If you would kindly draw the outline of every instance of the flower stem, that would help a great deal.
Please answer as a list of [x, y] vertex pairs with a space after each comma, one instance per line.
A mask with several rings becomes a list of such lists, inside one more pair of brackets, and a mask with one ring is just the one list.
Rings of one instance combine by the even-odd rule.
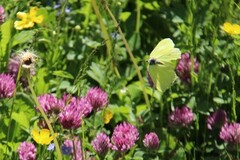
[[10, 114], [10, 120], [8, 128], [7, 137], [6, 154], [7, 154], [7, 148], [10, 135], [11, 125], [12, 119], [13, 107], [16, 96], [16, 93], [19, 80], [20, 80], [22, 67], [21, 66], [23, 65], [20, 65], [18, 71], [16, 82], [16, 86], [15, 84], [16, 87], [14, 91], [14, 93], [11, 107]]
[[[29, 85], [30, 90], [31, 92], [36, 105], [38, 108], [41, 114], [46, 122], [49, 129], [52, 135], [53, 135], [54, 135], [54, 131], [49, 120], [46, 115], [37, 99], [36, 93], [34, 92], [32, 84], [30, 80], [30, 77], [28, 73], [27, 77]], [[55, 138], [53, 140], [55, 145], [58, 158], [58, 160], [62, 160], [62, 156], [58, 142], [56, 138], [56, 136], [52, 136]]]
[[119, 33], [122, 39], [126, 49], [132, 62], [133, 62], [134, 67], [137, 72], [138, 77], [140, 81], [142, 88], [145, 101], [149, 109], [150, 107], [150, 103], [146, 92], [143, 78], [139, 68], [135, 59], [132, 52], [126, 39], [123, 33], [121, 28], [118, 23], [115, 17], [109, 8], [107, 3], [106, 0], [102, 0], [102, 4], [103, 4], [107, 12], [111, 18], [113, 20], [114, 24], [118, 30]]
[[82, 152], [83, 158], [82, 156], [83, 160], [85, 160], [86, 155], [85, 157], [85, 151], [84, 147], [85, 145], [85, 141], [84, 128], [84, 122], [82, 118], [82, 126], [81, 124], [82, 132], [81, 145]]
[[[99, 8], [96, 2], [96, 0], [91, 0], [92, 7], [96, 15], [99, 22], [99, 24], [103, 34], [103, 37], [106, 43], [107, 53], [108, 58], [112, 58], [112, 43], [111, 38], [108, 33], [107, 28], [104, 23], [103, 20], [101, 13], [99, 10]], [[114, 62], [113, 60], [111, 66], [113, 67], [113, 71], [114, 71], [118, 78], [121, 78], [120, 74], [117, 67], [116, 66]]]

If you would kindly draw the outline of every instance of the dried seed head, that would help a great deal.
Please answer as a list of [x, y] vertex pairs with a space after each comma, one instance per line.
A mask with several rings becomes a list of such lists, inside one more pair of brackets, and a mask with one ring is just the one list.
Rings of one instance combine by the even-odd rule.
[[38, 57], [31, 51], [27, 50], [28, 51], [24, 51], [20, 53], [19, 57], [23, 68], [27, 68], [28, 69], [32, 67], [36, 61]]

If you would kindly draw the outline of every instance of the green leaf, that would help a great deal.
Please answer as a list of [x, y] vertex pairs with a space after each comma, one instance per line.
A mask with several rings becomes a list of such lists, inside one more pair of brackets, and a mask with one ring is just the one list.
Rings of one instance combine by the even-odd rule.
[[146, 9], [151, 10], [155, 10], [160, 9], [160, 6], [157, 1], [152, 2], [144, 3], [144, 5], [143, 5]]
[[73, 79], [75, 78], [69, 73], [65, 71], [61, 70], [56, 70], [58, 71], [54, 71], [53, 74], [53, 75], [64, 78]]
[[121, 21], [125, 22], [130, 16], [131, 14], [131, 12], [123, 12], [119, 15], [121, 16], [119, 17]]
[[18, 112], [20, 113], [13, 112], [12, 117], [15, 121], [25, 128], [29, 128], [30, 124], [29, 126], [29, 120], [25, 117], [27, 117], [25, 113], [23, 112]]
[[104, 71], [105, 70], [102, 70], [99, 64], [93, 63], [92, 62], [90, 69], [92, 70], [88, 70], [87, 73], [89, 76], [100, 84], [100, 86], [104, 86], [105, 82], [105, 75], [106, 75]]
[[47, 93], [49, 87], [49, 83], [47, 82], [48, 78], [47, 77], [49, 73], [48, 74], [48, 69], [46, 68], [40, 68], [37, 73], [36, 78], [34, 82], [34, 86], [36, 89], [36, 94], [38, 95], [43, 93]]
[[175, 152], [177, 153], [173, 156], [172, 160], [177, 160], [181, 159], [182, 160], [186, 160], [186, 156], [184, 148], [180, 148]]
[[143, 113], [148, 109], [148, 106], [145, 104], [140, 104], [142, 105], [137, 105], [137, 111], [136, 116], [139, 116]]
[[136, 151], [134, 155], [134, 159], [143, 160], [143, 158], [144, 152], [142, 151]]
[[33, 39], [35, 32], [36, 31], [30, 30], [28, 31], [22, 31], [16, 34], [15, 35], [13, 38], [13, 43], [12, 45], [14, 46], [19, 44], [24, 43], [28, 41]]
[[2, 37], [1, 35], [0, 48], [1, 46], [0, 51], [0, 57], [5, 57], [5, 53], [6, 53], [7, 46], [11, 38], [11, 33], [13, 22], [12, 20], [9, 20], [7, 21], [1, 25], [1, 33]]
[[240, 97], [236, 97], [236, 101], [240, 103]]
[[222, 98], [216, 97], [214, 97], [213, 100], [215, 102], [218, 104], [225, 104], [225, 102]]
[[131, 98], [131, 101], [132, 99], [135, 103], [138, 102], [141, 98], [141, 94], [142, 94], [140, 86], [141, 86], [141, 85], [139, 81], [135, 82], [134, 82], [128, 85], [127, 87], [127, 91]]

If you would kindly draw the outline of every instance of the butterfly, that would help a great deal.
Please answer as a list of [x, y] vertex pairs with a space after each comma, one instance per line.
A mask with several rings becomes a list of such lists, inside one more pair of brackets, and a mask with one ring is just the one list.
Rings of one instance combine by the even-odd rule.
[[176, 62], [180, 58], [181, 54], [181, 52], [178, 48], [174, 48], [175, 44], [173, 42], [170, 38], [167, 38], [160, 41], [150, 54], [150, 57], [148, 61], [149, 65], [148, 66], [148, 72], [153, 83], [154, 89], [155, 87], [158, 91], [163, 92], [170, 87], [175, 80], [176, 80], [177, 76], [175, 72]]

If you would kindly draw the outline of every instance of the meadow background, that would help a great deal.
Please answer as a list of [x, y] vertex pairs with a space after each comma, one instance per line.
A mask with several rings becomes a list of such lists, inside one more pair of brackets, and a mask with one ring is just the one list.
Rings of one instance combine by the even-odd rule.
[[[60, 146], [66, 138], [77, 136], [81, 141], [81, 150], [84, 155], [81, 159], [173, 159], [230, 159], [239, 159], [240, 130], [239, 126], [234, 130], [229, 129], [230, 139], [219, 138], [221, 126], [210, 130], [207, 126], [207, 117], [219, 109], [225, 110], [228, 124], [233, 123], [238, 124], [240, 111], [240, 66], [240, 37], [236, 34], [230, 34], [224, 31], [222, 27], [225, 22], [240, 24], [240, 2], [236, 0], [220, 0], [216, 1], [204, 0], [117, 0], [62, 0], [58, 1], [38, 0], [2, 0], [0, 4], [5, 10], [5, 17], [0, 27], [0, 73], [8, 73], [9, 59], [15, 54], [28, 50], [36, 54], [38, 58], [34, 64], [34, 70], [35, 74], [31, 75], [30, 82], [24, 85], [18, 77], [16, 84], [16, 90], [11, 98], [0, 98], [0, 159], [19, 159], [18, 149], [21, 142], [27, 141], [32, 143], [36, 146], [38, 159], [59, 159], [59, 153], [47, 150], [48, 145], [40, 145], [33, 140], [31, 132], [33, 128], [39, 128], [38, 122], [43, 120], [43, 115], [36, 110], [36, 97], [45, 94], [52, 94], [60, 99], [64, 93], [82, 97], [88, 92], [91, 87], [100, 87], [108, 96], [108, 103], [102, 110], [93, 112], [83, 119], [81, 126], [74, 129], [64, 129], [57, 120], [48, 115], [54, 132], [58, 133], [57, 140]], [[194, 63], [194, 58], [199, 62], [198, 72], [194, 72], [194, 65], [190, 65], [190, 81], [186, 82], [179, 78], [174, 83], [164, 94], [154, 90], [149, 86], [147, 78], [147, 60], [152, 50], [162, 38], [171, 38], [177, 47], [184, 53], [188, 52], [191, 57], [189, 63]], [[96, 137], [97, 133], [104, 131], [110, 138], [115, 127], [122, 122], [128, 122], [138, 128], [139, 138], [130, 149], [120, 153], [110, 149], [104, 158], [98, 155], [91, 145], [91, 141]], [[14, 22], [20, 19], [16, 16], [18, 12], [29, 12], [31, 7], [38, 7], [38, 14], [44, 17], [42, 22], [31, 27], [17, 30], [14, 26]], [[172, 127], [169, 123], [168, 116], [178, 107], [186, 106], [194, 113], [194, 120], [185, 126], [176, 126]], [[155, 132], [158, 136], [160, 141], [159, 146], [153, 150], [146, 148], [143, 143], [144, 135], [150, 132]], [[62, 154], [63, 159], [72, 159], [72, 155]], [[118, 33], [120, 28], [124, 34]], [[128, 52], [132, 51], [132, 57]]]

